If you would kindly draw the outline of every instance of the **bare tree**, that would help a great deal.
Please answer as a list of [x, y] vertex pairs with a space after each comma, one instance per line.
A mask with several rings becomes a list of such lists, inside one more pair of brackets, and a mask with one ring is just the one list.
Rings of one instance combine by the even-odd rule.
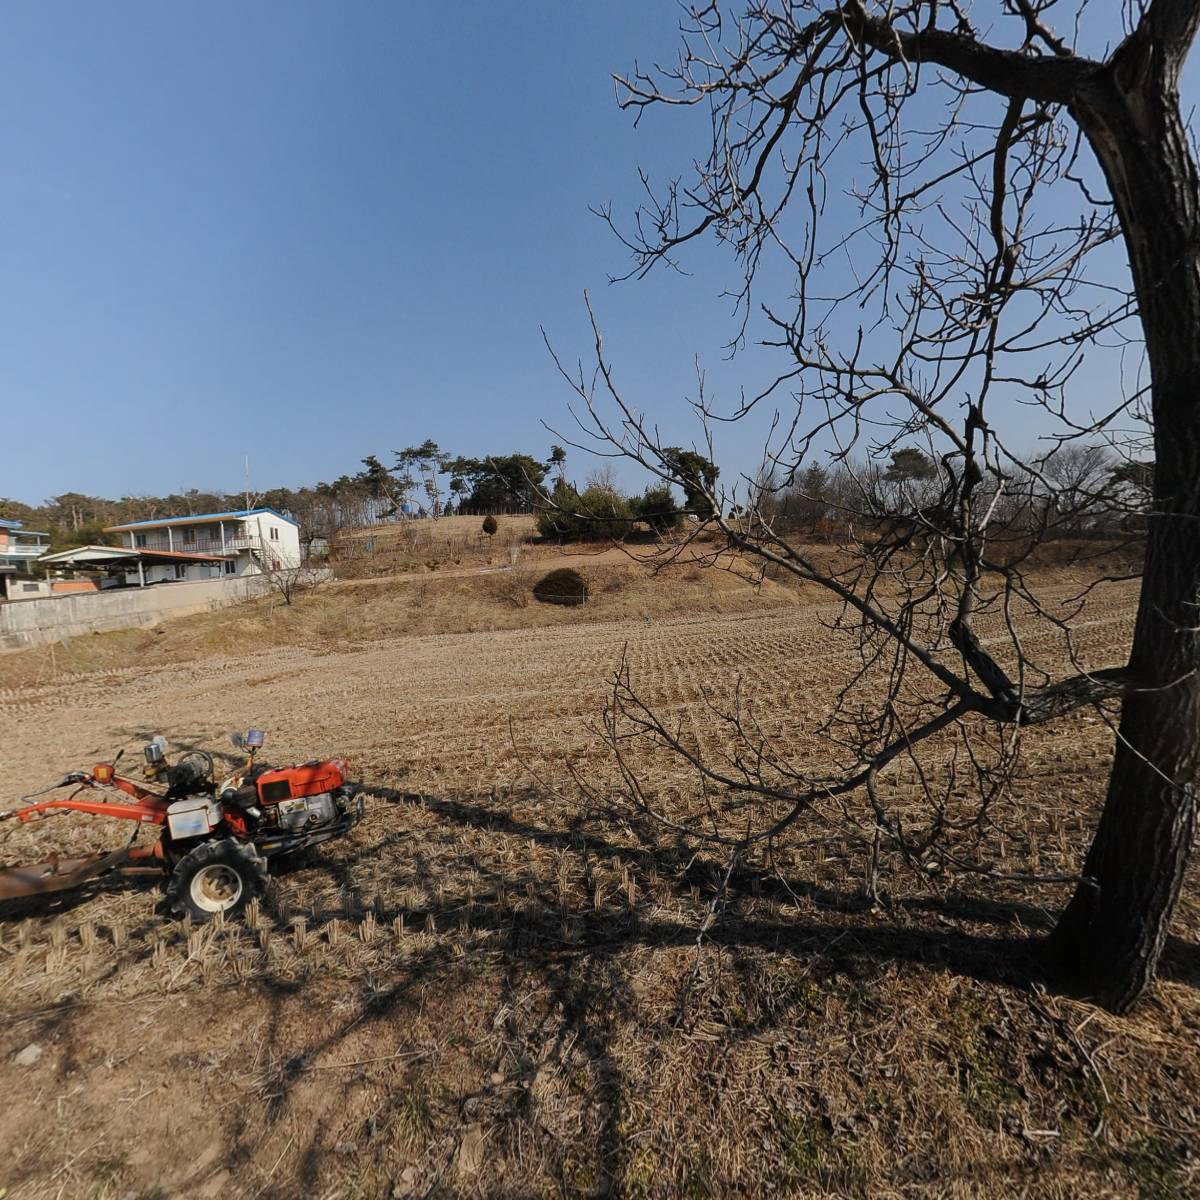
[[288, 606], [292, 605], [299, 595], [314, 590], [329, 578], [330, 572], [328, 568], [307, 562], [298, 562], [280, 558], [268, 547], [263, 547], [254, 554], [261, 576], [265, 578], [270, 592], [277, 596]]
[[617, 490], [617, 478], [615, 466], [610, 462], [606, 462], [592, 470], [588, 475], [585, 481], [585, 487], [599, 492], [616, 494]]
[[279, 566], [271, 565], [264, 568], [263, 573], [267, 580], [271, 591], [282, 599], [285, 605], [292, 605], [299, 595], [313, 591], [329, 577], [328, 569], [309, 565], [293, 566]]
[[1048, 518], [1051, 525], [1063, 535], [1079, 534], [1106, 524], [1118, 502], [1112, 484], [1111, 472], [1113, 464], [1106, 446], [1072, 441], [1061, 443], [1036, 463], [1039, 476], [1048, 482], [1046, 501], [1054, 510]]
[[[735, 20], [714, 0], [688, 8], [678, 62], [617, 80], [620, 103], [640, 115], [655, 107], [702, 109], [710, 135], [691, 178], [654, 190], [630, 229], [604, 212], [634, 256], [633, 276], [675, 259], [701, 235], [728, 243], [744, 271], [736, 346], [745, 338], [768, 257], [786, 263], [796, 284], [786, 308], [762, 303], [767, 339], [789, 362], [772, 387], [720, 413], [701, 390], [695, 406], [706, 426], [775, 408], [761, 473], [786, 491], [818, 460], [846, 472], [844, 557], [834, 569], [778, 529], [761, 491], [729, 521], [730, 497], [709, 487], [713, 528], [756, 561], [822, 586], [839, 599], [859, 645], [859, 664], [823, 725], [835, 766], [815, 772], [790, 763], [738, 703], [718, 713], [739, 748], [715, 764], [641, 701], [626, 670], [617, 674], [606, 724], [632, 799], [665, 822], [626, 753], [643, 736], [687, 758], [703, 785], [707, 803], [685, 829], [738, 848], [776, 837], [803, 815], [862, 796], [877, 857], [881, 840], [920, 870], [934, 853], [961, 868], [995, 872], [970, 841], [1010, 779], [1023, 730], [1090, 704], [1121, 715], [1106, 803], [1076, 891], [1049, 942], [1053, 958], [1072, 981], [1123, 1012], [1152, 980], [1194, 835], [1200, 708], [1200, 538], [1200, 411], [1200, 182], [1179, 106], [1178, 77], [1200, 21], [1200, 0], [1129, 0], [1122, 29], [1101, 30], [1098, 12], [1049, 0], [1005, 0], [985, 17], [956, 3], [748, 0]], [[1031, 406], [1053, 447], [1121, 440], [1125, 422], [1143, 414], [1153, 423], [1155, 464], [1140, 606], [1128, 665], [1099, 669], [1076, 654], [1069, 613], [1049, 610], [1024, 564], [1062, 512], [1090, 502], [1095, 470], [1060, 472], [1079, 453], [1010, 444], [997, 417], [1018, 401]], [[582, 402], [575, 415], [590, 435], [670, 481], [673, 459], [616, 382], [597, 329], [595, 370], [564, 371]], [[922, 831], [902, 826], [889, 810], [884, 774], [897, 760], [937, 752], [944, 771], [925, 772], [931, 818]], [[1073, 386], [1083, 362], [1105, 360], [1113, 389], [1090, 408]], [[1075, 667], [1066, 677], [1022, 635], [1038, 623], [1058, 635]], [[887, 478], [886, 463], [918, 446], [931, 468], [917, 489]], [[975, 779], [976, 811], [960, 820], [949, 802], [964, 773]]]

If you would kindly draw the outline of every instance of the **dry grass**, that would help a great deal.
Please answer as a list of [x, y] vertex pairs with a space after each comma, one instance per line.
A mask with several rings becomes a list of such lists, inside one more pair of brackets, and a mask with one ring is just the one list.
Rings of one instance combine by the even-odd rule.
[[535, 535], [534, 517], [527, 515], [497, 517], [498, 531], [491, 537], [482, 531], [482, 517], [450, 517], [437, 520], [414, 520], [350, 531], [339, 538], [334, 547], [336, 568], [340, 577], [349, 579], [485, 566], [511, 565], [540, 551], [530, 543]]
[[465, 633], [632, 619], [650, 619], [685, 613], [729, 613], [767, 610], [800, 602], [797, 590], [767, 581], [758, 587], [726, 571], [704, 571], [693, 565], [674, 566], [656, 576], [622, 557], [607, 556], [601, 561], [579, 564], [589, 586], [589, 603], [573, 609], [537, 604], [531, 590], [545, 572], [537, 566], [498, 569], [493, 573], [443, 571], [413, 578], [382, 577], [334, 582], [299, 596], [290, 607], [273, 595], [207, 614], [168, 620], [158, 626], [77, 637], [63, 645], [0, 653], [0, 690], [79, 674], [227, 656], [278, 646], [333, 651], [408, 635]]
[[[569, 786], [568, 762], [602, 786], [612, 767], [590, 729], [608, 672], [624, 650], [642, 690], [715, 750], [720, 736], [700, 719], [701, 690], [727, 688], [739, 674], [769, 731], [797, 758], [818, 752], [808, 730], [845, 666], [844, 651], [795, 592], [714, 594], [737, 611], [637, 613], [640, 582], [624, 577], [580, 612], [543, 609], [502, 594], [512, 576], [432, 581], [423, 606], [400, 584], [353, 585], [331, 638], [321, 592], [299, 613], [307, 634], [259, 653], [224, 656], [167, 641], [153, 664], [13, 689], [0, 721], [3, 793], [161, 727], [172, 739], [215, 746], [226, 727], [264, 722], [273, 760], [342, 750], [374, 793], [367, 823], [275, 879], [266, 902], [245, 923], [194, 930], [158, 915], [155, 891], [119, 885], [10, 914], [0, 925], [0, 1083], [13, 1098], [0, 1120], [8, 1160], [0, 1184], [23, 1198], [172, 1194], [261, 1197], [685, 1195], [1183, 1197], [1196, 1194], [1200, 1082], [1200, 897], [1192, 874], [1159, 985], [1133, 1017], [1122, 1021], [1057, 992], [1040, 971], [1036, 945], [1066, 890], [887, 872], [885, 904], [864, 905], [858, 847], [817, 823], [740, 868], [701, 951], [696, 940], [718, 890], [722, 867], [624, 812], [587, 809]], [[1006, 831], [1006, 863], [1076, 869], [1098, 811], [1111, 738], [1101, 722], [1086, 716], [1032, 734], [1026, 779], [997, 821]], [[1098, 659], [1117, 654], [1128, 637], [1134, 590], [1117, 587], [1091, 609], [1083, 646]], [[426, 607], [440, 623], [467, 619], [474, 604], [492, 620], [511, 610], [514, 629], [404, 637]], [[686, 804], [690, 785], [674, 764], [647, 753], [641, 767], [661, 795]], [[112, 829], [87, 823], [22, 833], [21, 854], [62, 839], [112, 839]], [[359, 640], [358, 614], [367, 612], [395, 641]], [[46, 1049], [37, 1066], [16, 1067], [11, 1054], [33, 1041]], [[901, 775], [891, 800], [901, 808], [917, 790]], [[699, 581], [678, 580], [681, 609]]]

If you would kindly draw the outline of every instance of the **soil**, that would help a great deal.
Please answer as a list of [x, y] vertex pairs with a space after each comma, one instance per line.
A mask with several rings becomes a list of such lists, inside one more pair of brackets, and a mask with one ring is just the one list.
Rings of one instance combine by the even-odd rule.
[[[1068, 884], [1003, 884], [962, 875], [919, 881], [891, 862], [879, 901], [864, 901], [859, 847], [815, 818], [769, 852], [735, 865], [649, 825], [620, 803], [617, 774], [595, 728], [615, 669], [624, 660], [641, 694], [711, 752], [722, 749], [708, 706], [741, 685], [778, 753], [801, 760], [819, 751], [813, 726], [849, 670], [848, 645], [829, 628], [836, 606], [797, 604], [742, 612], [570, 623], [543, 628], [401, 637], [348, 648], [315, 644], [79, 672], [0, 692], [0, 806], [62, 774], [164, 733], [174, 748], [204, 747], [232, 766], [231, 729], [266, 728], [271, 763], [343, 754], [369, 791], [367, 820], [352, 834], [281, 870], [246, 921], [193, 929], [165, 915], [158, 887], [115, 880], [58, 900], [10, 906], [0, 917], [1, 1196], [27, 1198], [511, 1196], [548, 1195], [1180, 1196], [1200, 1189], [1200, 897], [1193, 871], [1157, 986], [1126, 1020], [1059, 992], [1040, 970], [1036, 942], [1069, 892]], [[1077, 870], [1101, 801], [1112, 733], [1099, 713], [1029, 732], [1023, 785], [997, 819], [1013, 869]], [[1129, 638], [1136, 587], [1102, 588], [1077, 627], [1079, 651], [1091, 665], [1119, 661]], [[0, 851], [8, 862], [120, 843], [115, 822], [71, 817], [16, 831]], [[682, 812], [697, 801], [694, 779], [675, 760], [637, 751], [654, 796]], [[1061, 665], [1066, 651], [1048, 640], [1040, 652]]]

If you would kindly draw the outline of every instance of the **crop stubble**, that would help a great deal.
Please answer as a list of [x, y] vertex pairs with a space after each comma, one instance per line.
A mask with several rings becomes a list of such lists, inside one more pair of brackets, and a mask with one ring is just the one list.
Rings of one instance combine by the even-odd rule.
[[[66, 1179], [85, 1195], [105, 1168], [124, 1186], [165, 1178], [186, 1194], [302, 1195], [298, 1171], [357, 1196], [440, 1181], [448, 1193], [523, 1194], [550, 1186], [585, 1195], [617, 1182], [627, 1194], [753, 1190], [772, 1178], [786, 1191], [920, 1194], [1026, 1180], [1041, 1162], [1048, 1196], [1090, 1174], [1092, 1194], [1120, 1194], [1139, 1171], [1177, 1170], [1170, 1138], [1143, 1164], [1134, 1126], [1075, 1050], [1135, 1059], [1130, 1108], [1178, 1125], [1178, 1097], [1195, 1084], [1195, 1055], [1179, 1057], [1196, 1024], [1196, 1003], [1174, 983], [1163, 988], [1151, 1020], [1118, 1027], [1088, 1010], [1088, 1032], [1065, 1035], [1055, 1020], [1080, 1023], [1082, 1008], [1012, 992], [989, 957], [996, 930], [985, 910], [943, 908], [948, 888], [898, 900], [891, 915], [864, 922], [853, 903], [859, 880], [845, 838], [817, 839], [740, 870], [696, 982], [695, 934], [718, 890], [721, 864], [621, 821], [588, 820], [572, 798], [565, 763], [598, 780], [612, 769], [591, 728], [622, 652], [644, 697], [717, 746], [701, 698], [741, 677], [767, 732], [798, 761], [815, 748], [810, 732], [846, 671], [846, 645], [827, 629], [832, 607], [406, 640], [337, 656], [288, 649], [163, 669], [110, 671], [5, 694], [0, 725], [3, 798], [159, 731], [178, 743], [218, 749], [229, 729], [265, 725], [272, 761], [342, 752], [377, 795], [361, 829], [283, 875], [247, 923], [192, 930], [154, 914], [154, 892], [118, 887], [0, 924], [0, 1006], [12, 1021], [3, 1051], [40, 1039], [53, 1047], [59, 1115], [44, 1128], [19, 1104], [0, 1119], [25, 1195], [54, 1195]], [[1033, 781], [1019, 798], [1029, 816], [1013, 862], [1077, 862], [1100, 795], [1111, 734], [1094, 716], [1038, 734]], [[1091, 603], [1078, 631], [1091, 666], [1119, 660], [1129, 633], [1135, 589], [1114, 586]], [[21, 834], [6, 856], [113, 841], [111, 824], [61, 821]], [[145, 1161], [113, 1112], [149, 1117], [169, 1089], [173, 1115], [142, 1130], [158, 1157]], [[171, 1149], [179, 1122], [214, 1150], [202, 1163]], [[1058, 894], [1032, 888], [1014, 909], [1033, 925]], [[657, 756], [644, 765], [665, 796], [685, 783]], [[1101, 1115], [1120, 1133], [1097, 1149], [1083, 1125]], [[959, 931], [940, 948], [925, 933], [939, 921]], [[7, 1061], [0, 1083], [16, 1090], [24, 1077]], [[544, 795], [528, 772], [559, 790]], [[1051, 1066], [1031, 1066], [1041, 1045]]]

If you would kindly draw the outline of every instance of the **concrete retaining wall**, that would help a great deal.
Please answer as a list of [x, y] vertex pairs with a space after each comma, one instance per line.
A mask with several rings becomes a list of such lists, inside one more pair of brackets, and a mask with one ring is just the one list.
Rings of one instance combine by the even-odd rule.
[[190, 582], [176, 582], [149, 587], [88, 594], [66, 595], [0, 604], [0, 649], [11, 649], [29, 645], [57, 642], [64, 638], [96, 632], [156, 624], [165, 617], [183, 616], [220, 608], [266, 592], [270, 585], [267, 577], [260, 575]]

